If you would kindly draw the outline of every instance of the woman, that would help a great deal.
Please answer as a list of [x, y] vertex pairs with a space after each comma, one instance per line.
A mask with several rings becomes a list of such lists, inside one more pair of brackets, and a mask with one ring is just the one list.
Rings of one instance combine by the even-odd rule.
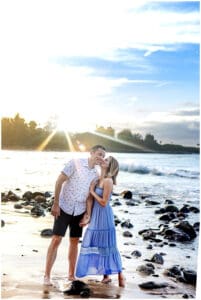
[[116, 179], [119, 169], [119, 165], [116, 159], [110, 156], [101, 163], [101, 174], [98, 182], [92, 182], [90, 189], [90, 193], [94, 200], [94, 204], [91, 216], [90, 224], [86, 230], [82, 243], [76, 269], [76, 277], [83, 277], [89, 275], [103, 275], [102, 283], [107, 283], [111, 281], [109, 277], [110, 274], [118, 274], [118, 280], [120, 288], [125, 286], [125, 280], [122, 271], [122, 266], [120, 254], [117, 248], [116, 235], [113, 212], [109, 202], [111, 198], [113, 188], [113, 184], [116, 184]]

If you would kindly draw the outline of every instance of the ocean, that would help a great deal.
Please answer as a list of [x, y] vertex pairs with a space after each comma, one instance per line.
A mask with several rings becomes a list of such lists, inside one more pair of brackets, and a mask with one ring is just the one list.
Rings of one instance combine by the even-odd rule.
[[[132, 191], [133, 195], [133, 199], [139, 200], [140, 204], [136, 206], [126, 206], [125, 200], [121, 199], [121, 206], [113, 207], [114, 213], [122, 220], [129, 220], [135, 226], [130, 230], [134, 236], [133, 242], [137, 249], [132, 245], [126, 245], [124, 236], [118, 239], [120, 246], [121, 252], [129, 256], [133, 250], [139, 250], [143, 252], [145, 258], [150, 257], [150, 250], [145, 249], [147, 245], [137, 231], [150, 228], [157, 228], [161, 222], [155, 210], [165, 206], [165, 200], [170, 199], [180, 208], [186, 204], [200, 208], [200, 167], [198, 154], [144, 154], [110, 153], [119, 160], [120, 170], [114, 192], [119, 193], [126, 190]], [[88, 153], [51, 152], [17, 151], [3, 151], [1, 153], [1, 191], [4, 192], [11, 190], [19, 194], [29, 190], [32, 191], [48, 191], [53, 194], [55, 182], [61, 170], [66, 162], [73, 157], [87, 157]], [[198, 261], [198, 254], [199, 234], [193, 241], [182, 243], [177, 243], [176, 249], [167, 245], [162, 248], [156, 246], [159, 252], [169, 252], [165, 258], [167, 267], [174, 264], [178, 264], [191, 269], [196, 270]], [[186, 219], [192, 226], [195, 222], [199, 222], [200, 214], [190, 213]], [[146, 204], [145, 200], [142, 200], [142, 196], [149, 196], [149, 199], [159, 202], [157, 206]], [[122, 236], [123, 229], [118, 224], [117, 229], [118, 236]], [[128, 268], [132, 268], [136, 267], [128, 264]], [[116, 196], [113, 198], [120, 198]]]

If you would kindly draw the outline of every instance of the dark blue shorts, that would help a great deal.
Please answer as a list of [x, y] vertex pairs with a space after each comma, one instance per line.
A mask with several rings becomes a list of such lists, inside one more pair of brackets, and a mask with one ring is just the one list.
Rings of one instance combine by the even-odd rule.
[[83, 212], [81, 215], [76, 216], [70, 215], [66, 213], [60, 208], [60, 216], [57, 217], [57, 220], [55, 217], [54, 221], [53, 230], [53, 234], [56, 235], [64, 237], [67, 229], [69, 225], [69, 236], [73, 238], [74, 237], [81, 237], [82, 235], [82, 227], [79, 226], [79, 222], [80, 222], [84, 214]]

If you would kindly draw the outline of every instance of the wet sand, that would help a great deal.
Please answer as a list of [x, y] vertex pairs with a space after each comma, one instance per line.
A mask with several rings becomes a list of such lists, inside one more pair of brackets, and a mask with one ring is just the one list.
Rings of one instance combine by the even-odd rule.
[[[2, 205], [2, 214], [1, 218], [5, 221], [5, 225], [1, 231], [2, 259], [2, 275], [1, 298], [6, 299], [70, 299], [74, 298], [79, 299], [83, 299], [78, 296], [67, 296], [62, 293], [70, 284], [66, 282], [67, 268], [68, 234], [63, 240], [59, 249], [57, 259], [53, 268], [52, 275], [53, 287], [44, 287], [42, 283], [45, 264], [46, 251], [50, 242], [50, 238], [44, 238], [40, 236], [40, 232], [46, 228], [52, 228], [52, 216], [34, 218], [22, 211], [13, 210], [13, 205]], [[100, 282], [100, 277], [89, 277], [81, 279], [90, 285], [92, 292], [90, 299], [115, 299], [119, 298], [124, 299], [146, 299], [150, 298], [159, 299], [165, 298], [178, 299], [182, 299], [182, 295], [187, 292], [195, 298], [195, 289], [191, 286], [187, 286], [181, 283], [175, 283], [172, 279], [162, 276], [162, 268], [159, 267], [158, 272], [161, 275], [157, 278], [143, 277], [135, 272], [137, 271], [129, 266], [130, 260], [124, 260], [124, 274], [126, 278], [126, 288], [119, 288], [117, 282], [117, 276], [111, 275], [112, 283], [106, 285]], [[146, 291], [139, 288], [138, 284], [147, 281], [152, 281], [159, 282], [169, 282], [171, 287]]]

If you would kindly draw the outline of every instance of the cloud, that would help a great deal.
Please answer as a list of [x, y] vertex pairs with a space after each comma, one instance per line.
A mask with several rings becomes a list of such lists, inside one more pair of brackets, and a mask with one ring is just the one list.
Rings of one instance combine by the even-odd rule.
[[196, 146], [199, 142], [199, 122], [198, 121], [194, 122], [179, 122], [181, 123], [175, 122], [161, 123], [155, 122], [149, 123], [149, 127], [142, 127], [137, 129], [141, 131], [141, 132], [146, 133], [152, 133], [158, 141], [162, 141], [164, 145], [164, 143], [171, 143], [180, 144], [188, 146]]
[[140, 49], [145, 51], [145, 55], [149, 55], [156, 51], [173, 51], [178, 44], [189, 43], [195, 43], [199, 44], [200, 39], [199, 30], [199, 22], [200, 18], [199, 11], [192, 11], [181, 10], [185, 3], [181, 1], [181, 9], [175, 10], [166, 8], [159, 2], [153, 6], [152, 2], [146, 1], [133, 1], [119, 0], [102, 1], [88, 0], [82, 1], [78, 0], [64, 1], [22, 1], [5, 1], [2, 10], [2, 22], [5, 32], [2, 37], [2, 41], [1, 46], [5, 44], [7, 49], [10, 53], [15, 52], [17, 56], [27, 52], [33, 55], [47, 54], [49, 57], [54, 56], [83, 56], [115, 58], [121, 59], [120, 49]]
[[[82, 112], [85, 108], [89, 108], [91, 115], [86, 118], [94, 122], [99, 122], [109, 120], [111, 125], [120, 120], [124, 123], [128, 121], [130, 127], [133, 120], [143, 122], [142, 127], [147, 130], [149, 125], [153, 128], [161, 128], [166, 125], [185, 123], [195, 130], [198, 118], [195, 111], [183, 110], [166, 113], [175, 107], [174, 101], [197, 101], [196, 73], [198, 68], [196, 51], [200, 42], [199, 27], [200, 16], [198, 6], [189, 2], [161, 2], [122, 0], [98, 0], [41, 1], [37, 0], [31, 1], [14, 1], [8, 0], [1, 4], [1, 22], [3, 30], [1, 41], [1, 61], [2, 85], [1, 90], [3, 102], [2, 112], [10, 111], [26, 113], [47, 119], [49, 113], [65, 114], [64, 107], [68, 105], [68, 113]], [[182, 74], [180, 70], [181, 64], [185, 69]], [[146, 113], [139, 114], [140, 109]]]
[[175, 115], [182, 116], [198, 116], [199, 118], [200, 113], [200, 109], [198, 108], [188, 108], [190, 109], [186, 109], [180, 110], [175, 112]]
[[162, 141], [164, 143], [171, 143], [180, 144], [188, 146], [195, 146], [199, 143], [200, 133], [200, 124], [199, 109], [196, 107], [185, 109], [185, 110], [181, 109], [174, 112], [158, 112], [152, 113], [147, 117], [146, 121], [141, 124], [135, 124], [135, 131], [139, 131], [141, 134], [145, 134], [149, 133], [153, 134], [158, 141]]

